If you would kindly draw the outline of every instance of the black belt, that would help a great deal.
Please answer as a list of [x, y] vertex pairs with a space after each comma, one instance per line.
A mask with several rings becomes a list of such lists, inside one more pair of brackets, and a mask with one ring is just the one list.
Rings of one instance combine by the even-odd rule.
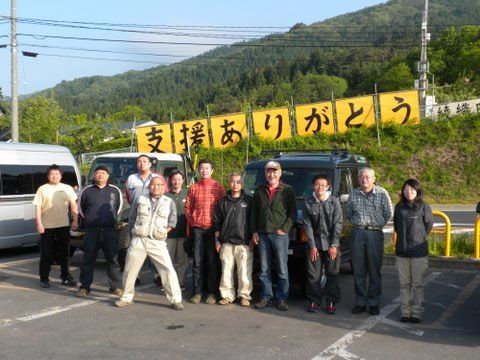
[[371, 226], [369, 225], [365, 226], [361, 226], [355, 225], [355, 227], [360, 229], [372, 231], [382, 231], [383, 233], [383, 229], [380, 227]]

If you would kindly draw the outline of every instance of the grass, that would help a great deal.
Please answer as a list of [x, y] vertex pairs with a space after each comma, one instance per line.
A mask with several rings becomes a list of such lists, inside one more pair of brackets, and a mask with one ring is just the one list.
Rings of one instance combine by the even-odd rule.
[[[463, 259], [472, 258], [474, 253], [474, 244], [473, 233], [463, 232], [464, 233], [452, 234], [450, 253], [452, 257]], [[430, 234], [428, 238], [429, 246], [429, 256], [436, 257], [444, 256], [445, 252], [445, 238], [443, 234]], [[390, 254], [394, 254], [395, 252], [394, 247], [390, 241], [386, 241], [385, 253]]]

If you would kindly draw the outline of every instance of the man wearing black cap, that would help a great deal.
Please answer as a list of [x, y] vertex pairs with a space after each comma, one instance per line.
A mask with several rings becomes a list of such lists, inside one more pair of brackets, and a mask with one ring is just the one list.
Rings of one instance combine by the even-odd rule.
[[[282, 311], [288, 310], [287, 300], [289, 291], [288, 260], [289, 231], [296, 219], [296, 198], [293, 188], [280, 180], [282, 172], [280, 164], [275, 161], [268, 161], [265, 166], [265, 173], [266, 183], [257, 187], [254, 193], [250, 216], [252, 236], [250, 248], [258, 244], [261, 269], [260, 277], [263, 293], [263, 297], [254, 305], [258, 310], [269, 306], [273, 298], [275, 298], [277, 308]], [[272, 285], [272, 263], [276, 265], [276, 286], [275, 291]]]
[[117, 295], [121, 295], [119, 267], [115, 259], [117, 252], [118, 236], [116, 228], [117, 217], [122, 207], [122, 195], [120, 189], [114, 185], [108, 184], [109, 174], [108, 169], [104, 166], [99, 166], [95, 169], [93, 177], [94, 183], [84, 188], [80, 195], [79, 202], [79, 211], [84, 223], [86, 232], [84, 240], [84, 256], [81, 268], [80, 280], [81, 284], [77, 296], [84, 297], [88, 295], [93, 279], [93, 273], [97, 255], [99, 248], [103, 250], [107, 264], [107, 273], [109, 281], [110, 290]]

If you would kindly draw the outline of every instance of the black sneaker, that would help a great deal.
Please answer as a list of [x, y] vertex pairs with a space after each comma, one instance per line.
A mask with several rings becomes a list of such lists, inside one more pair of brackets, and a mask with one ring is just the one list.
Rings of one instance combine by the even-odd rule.
[[413, 323], [421, 323], [422, 321], [423, 320], [419, 317], [415, 316], [411, 316], [410, 318], [410, 322]]
[[61, 284], [65, 286], [74, 287], [77, 285], [77, 282], [73, 280], [74, 279], [70, 277], [61, 281]]
[[264, 298], [261, 299], [261, 300], [254, 304], [254, 307], [257, 309], [262, 309], [270, 306], [271, 305], [270, 301], [268, 301]]
[[369, 313], [374, 316], [379, 315], [380, 311], [378, 306], [370, 306], [369, 309]]
[[313, 302], [309, 305], [309, 306], [307, 310], [309, 312], [314, 313], [319, 311], [319, 305], [317, 303]]
[[400, 322], [401, 322], [405, 323], [410, 322], [410, 317], [408, 316], [401, 316], [400, 318]]
[[362, 313], [366, 311], [366, 306], [363, 306], [357, 305], [351, 310], [352, 314], [358, 314]]
[[50, 288], [50, 285], [49, 281], [41, 281], [40, 283], [40, 287], [43, 288]]

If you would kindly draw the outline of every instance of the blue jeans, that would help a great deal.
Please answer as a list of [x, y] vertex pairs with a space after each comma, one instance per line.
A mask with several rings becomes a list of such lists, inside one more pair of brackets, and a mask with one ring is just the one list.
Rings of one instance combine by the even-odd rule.
[[[274, 233], [259, 233], [260, 241], [258, 247], [260, 260], [261, 270], [259, 278], [262, 286], [263, 296], [266, 301], [270, 301], [274, 297], [279, 300], [286, 300], [288, 297], [289, 288], [288, 265], [288, 251], [289, 239], [287, 234], [283, 235], [278, 235]], [[275, 262], [276, 279], [276, 286], [275, 293], [273, 292], [271, 271], [272, 269], [272, 258]]]

